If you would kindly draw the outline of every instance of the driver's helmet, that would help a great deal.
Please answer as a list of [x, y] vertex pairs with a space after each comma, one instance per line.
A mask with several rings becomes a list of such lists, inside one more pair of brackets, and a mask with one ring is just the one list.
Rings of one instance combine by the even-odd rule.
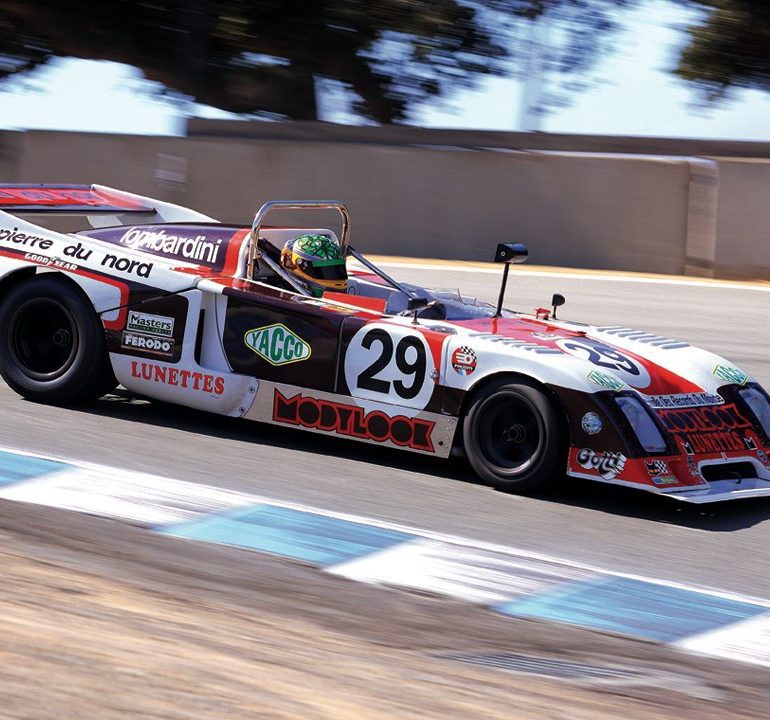
[[281, 252], [280, 261], [281, 265], [292, 274], [316, 296], [320, 297], [325, 290], [347, 292], [347, 272], [342, 248], [333, 237], [323, 234], [302, 234], [288, 241]]

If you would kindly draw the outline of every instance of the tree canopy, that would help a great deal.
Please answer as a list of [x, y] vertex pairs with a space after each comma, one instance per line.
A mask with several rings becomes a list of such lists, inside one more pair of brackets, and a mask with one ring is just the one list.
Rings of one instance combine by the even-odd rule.
[[679, 76], [701, 88], [707, 100], [717, 100], [729, 95], [731, 90], [737, 88], [752, 88], [770, 92], [770, 5], [760, 0], [690, 0], [689, 4], [699, 6], [705, 10], [705, 14], [699, 22], [688, 28], [688, 43], [683, 49], [675, 71]]
[[402, 122], [417, 104], [472, 85], [483, 75], [525, 72], [520, 27], [547, 13], [568, 18], [557, 68], [565, 72], [584, 72], [614, 26], [613, 10], [635, 0], [327, 0], [98, 0], [39, 0], [33, 3], [19, 0], [0, 0], [0, 79], [24, 76], [57, 56], [114, 61], [138, 67], [147, 78], [184, 97], [228, 111], [297, 119], [316, 119], [315, 79], [328, 78], [341, 82], [356, 98], [354, 110], [363, 117], [381, 123]]

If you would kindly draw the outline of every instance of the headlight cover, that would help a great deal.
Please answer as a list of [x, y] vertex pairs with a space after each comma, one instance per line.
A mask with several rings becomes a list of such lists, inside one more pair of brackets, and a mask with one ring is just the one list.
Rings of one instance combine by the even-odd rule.
[[752, 385], [739, 389], [738, 392], [743, 400], [748, 406], [755, 417], [762, 427], [766, 435], [770, 438], [770, 402], [767, 397], [758, 387]]
[[668, 447], [667, 443], [654, 421], [640, 400], [631, 396], [616, 396], [615, 401], [631, 425], [643, 449], [651, 453], [660, 453], [666, 451]]

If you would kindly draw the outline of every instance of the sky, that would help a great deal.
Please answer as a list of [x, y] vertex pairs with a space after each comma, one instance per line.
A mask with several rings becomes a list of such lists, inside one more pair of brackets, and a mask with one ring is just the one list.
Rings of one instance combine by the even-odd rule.
[[[522, 83], [512, 78], [485, 79], [476, 90], [460, 92], [440, 105], [418, 107], [411, 124], [433, 127], [503, 130], [537, 129], [549, 132], [770, 140], [770, 95], [756, 91], [740, 91], [732, 101], [711, 110], [700, 107], [693, 89], [667, 72], [675, 63], [677, 47], [685, 40], [678, 28], [693, 18], [692, 12], [665, 0], [650, 0], [636, 10], [619, 15], [624, 29], [615, 39], [615, 51], [600, 58], [591, 75], [599, 81], [586, 92], [569, 96], [569, 104], [537, 120], [538, 127], [522, 127]], [[162, 96], [160, 86], [146, 82], [135, 68], [114, 63], [59, 58], [26, 79], [0, 86], [0, 128], [72, 130], [146, 134], [184, 134], [184, 112], [207, 117], [229, 117], [226, 113], [192, 103], [182, 106]], [[330, 93], [320, 105], [325, 121], [352, 122], [351, 116], [339, 107], [339, 93]], [[558, 79], [547, 74], [542, 81], [546, 91], [555, 89]]]

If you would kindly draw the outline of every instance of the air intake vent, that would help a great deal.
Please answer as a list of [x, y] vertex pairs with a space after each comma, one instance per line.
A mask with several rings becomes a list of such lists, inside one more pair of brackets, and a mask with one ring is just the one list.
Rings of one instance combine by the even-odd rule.
[[737, 480], [757, 477], [757, 472], [755, 467], [751, 462], [743, 461], [706, 465], [701, 467], [701, 472], [705, 480], [709, 481], [730, 480]]

